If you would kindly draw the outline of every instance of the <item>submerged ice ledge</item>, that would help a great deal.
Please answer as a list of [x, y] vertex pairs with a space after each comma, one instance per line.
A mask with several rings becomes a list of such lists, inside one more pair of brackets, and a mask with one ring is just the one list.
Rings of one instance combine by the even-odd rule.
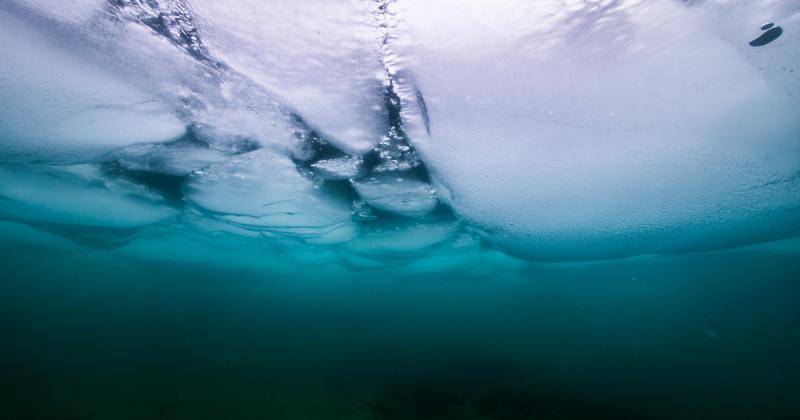
[[[6, 104], [0, 114], [0, 218], [96, 248], [117, 248], [122, 254], [182, 259], [215, 252], [235, 260], [292, 255], [294, 249], [317, 249], [313, 262], [333, 261], [349, 268], [374, 268], [407, 263], [425, 271], [424, 257], [464, 268], [500, 249], [516, 256], [539, 261], [608, 259], [651, 253], [679, 253], [738, 246], [800, 234], [800, 99], [797, 43], [800, 6], [761, 1], [748, 3], [659, 1], [585, 2], [580, 6], [560, 0], [485, 5], [452, 1], [320, 2], [299, 4], [291, 2], [147, 0], [86, 1], [68, 14], [46, 0], [11, 0], [0, 5], [0, 54], [10, 65], [0, 72], [0, 92]], [[781, 27], [781, 35], [752, 47], [764, 20]], [[37, 28], [44, 21], [52, 28], [48, 33]], [[748, 22], [750, 32], [733, 22]]]

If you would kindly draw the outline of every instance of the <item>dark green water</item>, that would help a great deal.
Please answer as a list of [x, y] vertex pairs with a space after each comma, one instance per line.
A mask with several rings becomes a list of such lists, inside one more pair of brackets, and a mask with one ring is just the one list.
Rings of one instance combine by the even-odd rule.
[[656, 418], [800, 419], [800, 260], [797, 245], [790, 242], [765, 247], [672, 257], [651, 257], [620, 261], [562, 265], [521, 265], [504, 273], [412, 275], [401, 270], [353, 273], [310, 267], [291, 276], [233, 267], [140, 262], [99, 252], [57, 254], [34, 249], [7, 247], [0, 258], [4, 272], [0, 284], [0, 418], [17, 419], [528, 419]]

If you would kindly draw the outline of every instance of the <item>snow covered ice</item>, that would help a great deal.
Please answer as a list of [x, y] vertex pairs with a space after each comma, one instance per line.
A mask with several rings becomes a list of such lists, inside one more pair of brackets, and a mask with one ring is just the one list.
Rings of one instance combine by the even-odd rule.
[[[480, 2], [403, 0], [376, 2], [326, 1], [95, 0], [67, 6], [50, 0], [2, 0], [0, 8], [0, 214], [4, 231], [38, 243], [62, 243], [33, 231], [144, 258], [154, 237], [172, 236], [157, 249], [179, 258], [192, 250], [247, 248], [250, 256], [298, 247], [316, 258], [351, 268], [376, 268], [453, 254], [450, 262], [471, 266], [478, 260], [501, 260], [497, 251], [536, 261], [587, 260], [720, 249], [791, 237], [800, 233], [800, 3], [766, 1], [577, 1], [565, 0]], [[71, 233], [77, 225], [106, 229], [99, 243]]]

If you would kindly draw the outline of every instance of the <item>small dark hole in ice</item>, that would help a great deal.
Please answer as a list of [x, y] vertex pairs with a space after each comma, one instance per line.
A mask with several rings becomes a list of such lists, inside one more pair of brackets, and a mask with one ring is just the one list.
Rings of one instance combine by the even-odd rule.
[[781, 36], [783, 31], [781, 27], [777, 26], [767, 30], [762, 34], [758, 37], [750, 42], [749, 45], [754, 47], [758, 47], [766, 45], [772, 42], [776, 39]]
[[771, 22], [762, 26], [760, 29], [763, 31], [767, 30], [773, 27], [774, 25], [775, 24]]

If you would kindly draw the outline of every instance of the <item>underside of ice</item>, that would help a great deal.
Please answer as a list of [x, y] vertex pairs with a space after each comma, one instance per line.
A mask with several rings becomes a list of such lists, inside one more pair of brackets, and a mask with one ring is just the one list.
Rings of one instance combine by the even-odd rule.
[[372, 2], [357, 2], [346, 0], [319, 0], [299, 2], [290, 0], [271, 1], [267, 4], [260, 0], [235, 0], [229, 1], [198, 0], [190, 2], [204, 41], [224, 62], [279, 95], [299, 111], [307, 122], [338, 147], [350, 153], [364, 153], [371, 149], [387, 128], [383, 97], [387, 78], [380, 49], [382, 39], [374, 24], [374, 6]]
[[[403, 101], [404, 128], [438, 183], [440, 192], [457, 213], [482, 228], [487, 239], [516, 254], [538, 259], [605, 258], [652, 252], [674, 252], [740, 244], [797, 232], [800, 203], [798, 176], [800, 164], [800, 97], [781, 89], [797, 63], [796, 28], [769, 49], [773, 63], [763, 63], [745, 40], [759, 31], [755, 25], [749, 35], [731, 36], [722, 22], [716, 29], [708, 20], [722, 21], [741, 7], [713, 2], [690, 6], [675, 1], [631, 2], [577, 2], [568, 8], [563, 1], [510, 2], [503, 6], [445, 1], [401, 1], [392, 5], [397, 36], [390, 41], [391, 63]], [[746, 6], [785, 24], [797, 23], [800, 9], [760, 2]], [[794, 74], [790, 86], [795, 91], [799, 81]], [[781, 65], [786, 69], [779, 79], [774, 77]]]
[[238, 156], [230, 161], [215, 165], [195, 173], [187, 186], [187, 201], [200, 212], [235, 225], [269, 234], [293, 236], [315, 242], [335, 243], [347, 241], [354, 236], [355, 226], [351, 219], [350, 203], [339, 197], [328, 197], [315, 183], [299, 174], [291, 160], [284, 156], [264, 150], [259, 150]]
[[0, 9], [0, 61], [4, 62], [0, 70], [0, 100], [4, 104], [0, 110], [0, 152], [5, 160], [74, 161], [91, 158], [111, 150], [131, 144], [174, 140], [183, 134], [184, 126], [175, 116], [173, 111], [159, 101], [157, 96], [145, 92], [108, 71], [69, 51], [68, 45], [57, 43]]
[[176, 215], [176, 209], [166, 205], [162, 196], [140, 185], [121, 179], [115, 179], [105, 176], [99, 168], [88, 165], [77, 165], [61, 167], [51, 167], [40, 165], [2, 165], [0, 169], [0, 215], [6, 219], [42, 225], [84, 226], [101, 227], [112, 229], [137, 228], [152, 224]]
[[31, 245], [71, 250], [60, 238], [91, 248], [110, 248], [124, 256], [194, 261], [210, 252], [236, 261], [269, 260], [271, 265], [337, 263], [356, 270], [403, 264], [425, 273], [437, 266], [514, 265], [497, 251], [538, 261], [616, 258], [651, 253], [680, 253], [737, 246], [800, 235], [800, 4], [795, 2], [703, 0], [537, 1], [464, 2], [453, 0], [333, 1], [81, 0], [67, 7], [53, 0], [9, 0], [0, 2], [0, 220], [0, 235], [27, 238]]
[[377, 209], [410, 217], [420, 218], [425, 216], [435, 209], [438, 203], [429, 184], [419, 180], [389, 175], [378, 175], [361, 180], [353, 181], [352, 185], [361, 198], [368, 204]]

